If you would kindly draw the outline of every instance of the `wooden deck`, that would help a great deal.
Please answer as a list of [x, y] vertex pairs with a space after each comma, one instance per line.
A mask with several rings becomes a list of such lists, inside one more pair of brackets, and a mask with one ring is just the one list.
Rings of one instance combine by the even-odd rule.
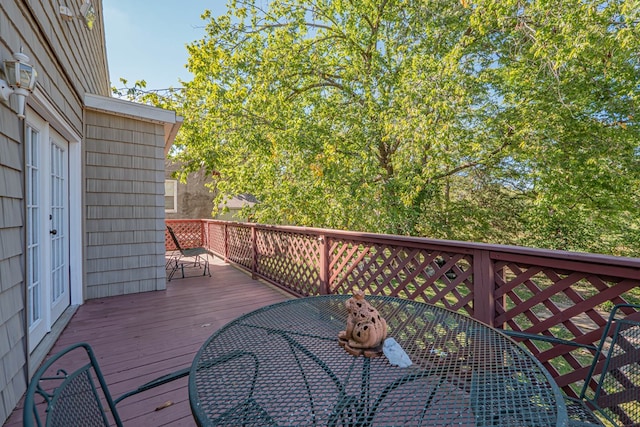
[[[94, 348], [112, 395], [117, 396], [163, 374], [189, 366], [198, 349], [213, 332], [238, 316], [263, 306], [291, 298], [286, 292], [256, 280], [216, 258], [211, 265], [212, 278], [204, 276], [175, 279], [168, 283], [166, 291], [162, 291], [91, 300], [80, 307], [52, 350], [53, 354], [72, 343], [86, 341]], [[118, 407], [125, 426], [194, 426], [188, 400], [187, 379], [185, 378], [124, 400]], [[22, 426], [22, 402], [5, 423], [5, 427]], [[168, 402], [172, 403], [163, 409], [155, 410]]]

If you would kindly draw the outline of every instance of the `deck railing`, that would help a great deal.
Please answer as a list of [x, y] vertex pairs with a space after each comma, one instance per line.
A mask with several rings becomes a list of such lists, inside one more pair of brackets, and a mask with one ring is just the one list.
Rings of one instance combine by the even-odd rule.
[[[352, 292], [355, 287], [373, 295], [388, 295], [428, 302], [461, 312], [496, 327], [549, 335], [582, 343], [598, 343], [610, 309], [617, 303], [637, 302], [640, 291], [640, 259], [497, 245], [299, 227], [277, 226], [209, 220], [167, 220], [184, 246], [205, 246], [220, 258], [250, 272], [254, 278], [260, 278], [299, 296]], [[592, 354], [581, 348], [526, 341], [525, 345], [549, 370], [566, 393], [576, 396], [587, 373]], [[167, 250], [175, 249], [167, 236]], [[637, 287], [635, 296], [631, 291]]]

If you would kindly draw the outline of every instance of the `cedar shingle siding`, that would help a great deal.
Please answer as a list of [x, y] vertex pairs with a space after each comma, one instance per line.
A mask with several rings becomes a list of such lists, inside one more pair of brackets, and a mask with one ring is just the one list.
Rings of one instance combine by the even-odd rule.
[[165, 289], [166, 285], [164, 251], [164, 130], [162, 125], [88, 111], [86, 118], [86, 281], [86, 298], [96, 298], [115, 295]]
[[[77, 214], [70, 225], [78, 237], [78, 250], [72, 251], [70, 264], [78, 273], [70, 273], [73, 290], [74, 279], [78, 290], [72, 302], [78, 304], [87, 299], [120, 294], [165, 289], [164, 252], [164, 153], [171, 141], [165, 132], [174, 134], [179, 126], [174, 113], [145, 106], [126, 107], [129, 103], [110, 99], [110, 83], [107, 64], [102, 8], [102, 0], [91, 0], [98, 18], [91, 32], [86, 28], [80, 14], [81, 1], [62, 3], [58, 0], [1, 0], [0, 5], [0, 60], [10, 59], [13, 52], [24, 52], [38, 72], [36, 91], [27, 100], [27, 121], [19, 120], [8, 102], [0, 102], [0, 426], [6, 420], [26, 390], [28, 378], [46, 355], [56, 336], [69, 318], [73, 308], [69, 309], [37, 348], [29, 355], [26, 319], [26, 284], [25, 129], [29, 118], [37, 115], [72, 145], [77, 155], [69, 160], [76, 186], [71, 187], [69, 197], [77, 205]], [[75, 17], [64, 21], [58, 12], [61, 4], [70, 8]], [[118, 114], [121, 106], [126, 112]]]

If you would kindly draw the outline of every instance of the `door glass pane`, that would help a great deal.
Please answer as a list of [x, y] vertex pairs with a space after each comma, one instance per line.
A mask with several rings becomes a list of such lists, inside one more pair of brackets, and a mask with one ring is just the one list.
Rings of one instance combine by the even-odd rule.
[[66, 202], [64, 189], [66, 184], [66, 171], [64, 167], [65, 151], [52, 140], [50, 145], [51, 149], [51, 174], [50, 178], [51, 188], [51, 228], [52, 232], [51, 239], [51, 257], [52, 299], [53, 303], [65, 292], [66, 278], [65, 274], [66, 260], [65, 242], [67, 232], [64, 219]]
[[26, 193], [27, 197], [26, 203], [27, 207], [27, 278], [29, 314], [28, 319], [30, 327], [42, 318], [42, 302], [41, 295], [43, 286], [39, 272], [41, 251], [40, 221], [41, 215], [39, 179], [41, 166], [38, 152], [39, 140], [40, 135], [38, 131], [28, 126], [26, 134], [27, 156], [26, 169], [27, 167], [27, 189]]

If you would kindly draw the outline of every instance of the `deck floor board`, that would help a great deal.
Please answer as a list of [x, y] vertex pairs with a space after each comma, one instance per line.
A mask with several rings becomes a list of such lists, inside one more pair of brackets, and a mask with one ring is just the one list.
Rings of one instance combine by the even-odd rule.
[[[90, 300], [80, 306], [51, 351], [52, 354], [76, 342], [87, 342], [93, 347], [112, 395], [117, 396], [163, 374], [189, 366], [197, 351], [208, 337], [225, 324], [241, 315], [266, 305], [292, 298], [283, 291], [257, 280], [216, 258], [211, 265], [211, 276], [196, 276], [183, 279], [174, 277], [165, 291], [151, 292]], [[117, 407], [125, 426], [195, 426], [188, 402], [187, 378], [183, 378], [125, 400]], [[22, 399], [4, 426], [13, 427], [22, 425]], [[168, 402], [172, 404], [163, 409], [155, 410]]]

